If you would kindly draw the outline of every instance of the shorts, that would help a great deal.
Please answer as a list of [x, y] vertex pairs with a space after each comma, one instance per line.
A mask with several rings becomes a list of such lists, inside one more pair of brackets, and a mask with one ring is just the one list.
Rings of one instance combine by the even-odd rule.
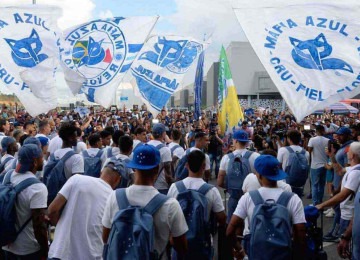
[[334, 178], [334, 171], [332, 170], [327, 170], [326, 173], [326, 182], [328, 183], [332, 183]]

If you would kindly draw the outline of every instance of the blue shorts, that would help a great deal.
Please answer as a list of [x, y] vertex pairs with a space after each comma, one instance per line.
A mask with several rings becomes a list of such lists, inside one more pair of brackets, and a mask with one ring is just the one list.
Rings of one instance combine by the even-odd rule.
[[334, 171], [332, 170], [327, 170], [326, 173], [326, 182], [328, 183], [332, 183], [334, 178]]

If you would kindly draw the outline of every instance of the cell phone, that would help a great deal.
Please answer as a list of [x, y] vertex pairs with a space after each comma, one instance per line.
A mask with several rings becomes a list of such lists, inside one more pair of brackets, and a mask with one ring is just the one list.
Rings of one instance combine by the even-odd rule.
[[152, 122], [152, 124], [156, 124], [160, 122], [159, 121], [158, 119], [153, 119]]
[[311, 126], [309, 125], [304, 125], [304, 130], [310, 130], [311, 128]]

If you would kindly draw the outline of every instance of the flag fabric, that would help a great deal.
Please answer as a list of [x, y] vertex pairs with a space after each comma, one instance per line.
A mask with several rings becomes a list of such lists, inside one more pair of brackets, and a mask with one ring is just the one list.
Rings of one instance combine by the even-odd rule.
[[151, 36], [148, 40], [141, 51], [131, 69], [133, 75], [136, 81], [135, 94], [140, 97], [147, 106], [148, 110], [153, 114], [157, 114], [166, 104], [173, 93], [181, 89], [184, 76], [191, 66], [196, 60], [204, 48], [202, 44], [195, 40], [179, 36]]
[[89, 115], [90, 113], [89, 109], [86, 107], [78, 107], [73, 111], [79, 114], [81, 118], [85, 118], [84, 117]]
[[201, 105], [202, 93], [203, 77], [204, 57], [204, 51], [202, 51], [199, 57], [197, 67], [195, 79], [194, 88], [195, 97], [194, 108], [194, 117], [197, 121], [198, 120], [201, 114]]
[[359, 1], [349, 0], [338, 1], [330, 0], [321, 2], [317, 1], [302, 1], [296, 0], [292, 1], [278, 0], [270, 1], [260, 0], [250, 4], [244, 0], [239, 0], [239, 7], [234, 9], [237, 17], [248, 39], [260, 60], [296, 118], [299, 123], [306, 116], [317, 110], [325, 108], [332, 104], [344, 99], [351, 98], [360, 93], [360, 43], [360, 35], [358, 30], [360, 26], [360, 19], [359, 15], [360, 5]]
[[219, 79], [218, 104], [219, 108], [218, 123], [220, 127], [222, 133], [228, 133], [232, 131], [235, 127], [239, 126], [240, 122], [244, 119], [243, 111], [242, 110], [238, 99], [237, 94], [236, 88], [233, 81], [231, 72], [226, 54], [224, 47], [222, 47], [220, 56], [219, 73]]
[[33, 116], [47, 112], [57, 106], [57, 95], [55, 77], [55, 73], [59, 63], [59, 45], [61, 33], [57, 27], [57, 20], [61, 14], [61, 9], [55, 6], [37, 5], [24, 6], [18, 7], [0, 7], [0, 82], [16, 95], [24, 106], [29, 114]]
[[76, 76], [68, 74], [66, 70], [64, 72], [66, 78], [76, 82], [81, 81], [83, 77], [85, 81], [80, 91], [85, 94], [90, 102], [95, 102], [107, 108], [115, 101], [116, 91], [122, 80], [125, 74], [130, 68], [138, 53], [143, 46], [144, 42], [155, 25], [157, 21], [158, 17], [132, 17], [126, 18], [120, 17], [116, 17], [111, 19], [102, 19], [91, 21], [69, 29], [64, 32], [65, 37], [61, 54], [61, 58], [67, 67], [77, 73], [79, 77], [76, 81]]

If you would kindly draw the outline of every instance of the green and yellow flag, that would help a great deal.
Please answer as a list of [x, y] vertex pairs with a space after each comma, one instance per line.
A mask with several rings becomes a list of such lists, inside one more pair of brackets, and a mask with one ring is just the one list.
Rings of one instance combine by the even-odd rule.
[[231, 72], [225, 50], [223, 46], [222, 47], [220, 56], [219, 73], [219, 88], [218, 101], [219, 111], [218, 122], [220, 126], [222, 133], [231, 132], [233, 128], [239, 125], [240, 121], [244, 120], [244, 115], [238, 100], [236, 88], [233, 81]]

